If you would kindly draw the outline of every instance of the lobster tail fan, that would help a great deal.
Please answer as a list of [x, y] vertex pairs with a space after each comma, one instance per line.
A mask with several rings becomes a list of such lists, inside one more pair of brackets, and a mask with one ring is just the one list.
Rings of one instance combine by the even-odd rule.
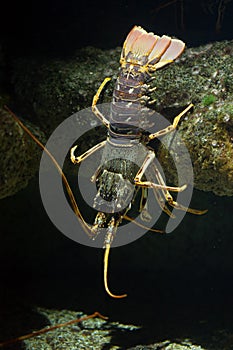
[[185, 46], [185, 44], [183, 41], [175, 39], [171, 39], [170, 45], [168, 47], [160, 58], [158, 62], [155, 64], [155, 68], [157, 69], [161, 68], [167, 64], [171, 63], [172, 62], [180, 56], [184, 50]]
[[154, 33], [148, 33], [142, 28], [138, 26], [135, 26], [130, 32], [127, 37], [124, 43], [122, 52], [121, 56], [121, 60], [125, 58], [128, 62], [136, 63], [140, 64], [143, 57], [147, 57], [149, 55], [153, 48], [159, 37], [158, 36], [153, 34]]
[[151, 70], [155, 70], [160, 68], [172, 62], [183, 52], [185, 45], [181, 40], [172, 39], [168, 36], [164, 35], [160, 37], [151, 32], [147, 33], [144, 29], [139, 26], [134, 26], [128, 35], [123, 45], [121, 56], [121, 63], [126, 62], [132, 64], [140, 65]]
[[146, 31], [140, 27], [135, 25], [128, 35], [123, 45], [122, 53], [121, 54], [121, 58], [123, 58], [127, 56], [131, 50], [133, 43], [142, 35], [146, 33]]
[[146, 33], [142, 35], [134, 42], [134, 43], [132, 47], [132, 53], [137, 57], [144, 57], [149, 55], [153, 48], [159, 37], [155, 35], [152, 33]]
[[160, 58], [164, 53], [166, 51], [170, 44], [172, 39], [169, 37], [165, 35], [161, 36], [163, 37], [159, 37], [150, 54], [148, 57], [148, 64], [153, 65], [160, 60]]

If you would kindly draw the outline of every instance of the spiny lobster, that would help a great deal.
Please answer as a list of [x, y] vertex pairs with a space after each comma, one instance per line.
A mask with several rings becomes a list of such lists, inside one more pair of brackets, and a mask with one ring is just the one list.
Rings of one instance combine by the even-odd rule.
[[[53, 157], [45, 148], [17, 118], [17, 120], [24, 129], [49, 155], [56, 166], [62, 177], [70, 197], [72, 206], [83, 228], [92, 238], [96, 237], [102, 227], [106, 227], [104, 246], [105, 250], [104, 259], [104, 281], [105, 289], [110, 296], [116, 298], [122, 298], [127, 295], [114, 295], [109, 289], [107, 281], [108, 260], [111, 244], [118, 228], [124, 220], [134, 221], [127, 215], [140, 188], [141, 190], [141, 198], [139, 211], [143, 220], [147, 222], [149, 216], [146, 203], [148, 189], [151, 188], [160, 207], [170, 216], [173, 216], [166, 203], [172, 207], [199, 215], [207, 212], [185, 207], [175, 201], [169, 191], [179, 192], [185, 189], [186, 185], [179, 187], [167, 186], [157, 167], [153, 162], [155, 158], [155, 152], [147, 146], [150, 141], [175, 130], [182, 116], [192, 108], [192, 103], [175, 117], [172, 124], [154, 133], [145, 132], [145, 127], [149, 110], [149, 105], [154, 102], [150, 97], [150, 93], [155, 89], [150, 87], [150, 82], [153, 78], [152, 74], [157, 70], [171, 63], [180, 56], [186, 46], [181, 40], [173, 39], [165, 35], [160, 37], [152, 33], [148, 33], [139, 26], [134, 26], [124, 42], [120, 60], [120, 71], [115, 85], [109, 118], [105, 117], [97, 106], [101, 92], [110, 78], [105, 78], [93, 99], [92, 110], [95, 115], [106, 127], [108, 131], [107, 139], [101, 142], [79, 156], [75, 155], [77, 146], [72, 147], [70, 154], [71, 161], [75, 164], [79, 164], [96, 151], [103, 148], [103, 152], [101, 164], [97, 169], [91, 180], [96, 183], [97, 191], [93, 206], [98, 212], [92, 225], [87, 224], [75, 201], [73, 194], [62, 170]], [[152, 166], [157, 183], [146, 179], [145, 172], [149, 165]], [[129, 203], [129, 197], [133, 199]]]

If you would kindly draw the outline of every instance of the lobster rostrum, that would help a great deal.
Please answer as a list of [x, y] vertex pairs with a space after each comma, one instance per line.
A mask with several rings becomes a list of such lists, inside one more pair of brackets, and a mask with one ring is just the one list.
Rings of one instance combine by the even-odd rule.
[[[109, 254], [111, 245], [117, 230], [123, 220], [128, 220], [139, 226], [146, 227], [133, 220], [128, 214], [140, 189], [141, 197], [139, 209], [140, 216], [143, 221], [150, 221], [150, 216], [147, 210], [147, 190], [151, 188], [159, 205], [164, 212], [173, 217], [168, 205], [175, 208], [199, 215], [207, 212], [185, 207], [175, 201], [169, 191], [178, 192], [185, 190], [186, 185], [179, 187], [167, 186], [154, 161], [156, 153], [148, 147], [149, 142], [176, 129], [181, 117], [193, 107], [192, 103], [183, 111], [175, 117], [173, 123], [165, 128], [154, 133], [144, 132], [147, 124], [147, 118], [150, 113], [149, 105], [154, 102], [150, 97], [150, 93], [156, 88], [150, 88], [150, 82], [153, 78], [153, 73], [157, 70], [172, 62], [182, 54], [185, 45], [181, 40], [173, 39], [165, 35], [160, 37], [152, 33], [148, 33], [139, 26], [134, 26], [124, 42], [120, 60], [120, 68], [113, 94], [110, 113], [107, 119], [97, 106], [101, 92], [110, 79], [109, 77], [104, 79], [93, 99], [92, 110], [95, 115], [106, 127], [108, 131], [107, 139], [94, 146], [84, 153], [76, 156], [77, 146], [71, 147], [70, 158], [74, 164], [79, 164], [95, 152], [103, 148], [102, 161], [90, 180], [96, 184], [97, 193], [93, 201], [93, 207], [98, 211], [92, 226], [86, 222], [76, 202], [74, 196], [64, 173], [50, 152], [41, 144], [12, 112], [7, 108], [20, 125], [49, 156], [57, 168], [62, 177], [65, 186], [69, 195], [73, 209], [83, 228], [90, 237], [95, 239], [102, 228], [106, 228], [104, 243], [105, 252], [104, 257], [104, 283], [105, 289], [110, 296], [116, 298], [123, 298], [127, 294], [115, 295], [109, 289], [107, 279]], [[145, 178], [145, 172], [150, 165], [155, 181]], [[147, 229], [152, 231], [164, 232], [156, 229]]]

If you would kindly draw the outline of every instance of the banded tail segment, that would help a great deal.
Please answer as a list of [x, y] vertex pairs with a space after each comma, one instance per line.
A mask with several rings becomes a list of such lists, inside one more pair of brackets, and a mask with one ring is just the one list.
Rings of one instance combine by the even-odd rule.
[[130, 64], [131, 65], [137, 65], [142, 66], [143, 70], [149, 72], [161, 68], [166, 65], [172, 62], [180, 56], [183, 51], [185, 47], [185, 43], [182, 41], [177, 39], [173, 39], [168, 36], [164, 35], [160, 37], [151, 32], [152, 33], [147, 33], [144, 29], [138, 26], [134, 26], [128, 35], [123, 45], [120, 62], [122, 66]]
[[140, 139], [141, 135], [141, 130], [144, 129], [144, 120], [148, 120], [149, 110], [148, 106], [151, 101], [149, 80], [154, 71], [174, 61], [183, 52], [185, 45], [181, 40], [173, 39], [168, 36], [164, 35], [160, 37], [151, 32], [149, 33], [139, 26], [134, 26], [128, 35], [123, 45], [120, 62], [121, 66], [113, 94], [111, 109], [109, 135], [115, 140], [123, 137], [125, 139]]

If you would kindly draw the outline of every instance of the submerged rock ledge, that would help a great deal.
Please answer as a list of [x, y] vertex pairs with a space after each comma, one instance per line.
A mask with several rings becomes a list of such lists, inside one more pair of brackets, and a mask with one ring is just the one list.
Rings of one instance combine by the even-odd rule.
[[[157, 89], [151, 96], [156, 99], [155, 109], [171, 121], [181, 110], [191, 102], [194, 104], [194, 109], [179, 123], [179, 131], [191, 156], [193, 166], [195, 187], [200, 190], [211, 191], [218, 195], [233, 196], [233, 72], [233, 41], [224, 41], [209, 44], [196, 48], [188, 48], [177, 62], [160, 71], [156, 72], [153, 84]], [[90, 47], [78, 51], [74, 56], [68, 59], [41, 59], [23, 58], [16, 61], [13, 68], [13, 81], [18, 109], [25, 118], [29, 116], [40, 122], [35, 122], [48, 136], [57, 125], [73, 113], [91, 106], [93, 96], [105, 76], [112, 76], [112, 81], [101, 98], [101, 102], [110, 102], [115, 79], [117, 75], [121, 48], [106, 51]], [[158, 158], [164, 169], [168, 182], [176, 183], [176, 173], [167, 150], [160, 147]], [[15, 180], [22, 175], [17, 171], [11, 171], [11, 175]], [[10, 142], [1, 140], [1, 151]], [[14, 146], [11, 152], [15, 153], [19, 152]], [[9, 135], [11, 144], [16, 141]], [[80, 123], [88, 122], [80, 119]], [[5, 188], [1, 196], [5, 196]], [[8, 194], [16, 193], [16, 189]], [[21, 184], [18, 189], [22, 189], [22, 180]]]
[[[11, 116], [4, 110], [0, 108], [0, 151], [1, 155], [0, 162], [0, 198], [4, 198], [13, 195], [27, 186], [29, 181], [35, 174], [38, 171], [40, 159], [40, 150], [33, 140], [29, 138]], [[45, 139], [44, 135], [38, 127], [33, 126], [28, 121], [24, 121], [25, 125], [30, 129], [33, 134], [43, 142]]]
[[[85, 349], [102, 350], [106, 349], [117, 350], [123, 349], [128, 350], [202, 350], [208, 349], [217, 350], [231, 350], [231, 332], [227, 329], [215, 329], [199, 337], [196, 336], [194, 329], [189, 330], [190, 338], [182, 336], [176, 339], [165, 338], [159, 332], [155, 324], [151, 329], [140, 326], [131, 324], [126, 324], [98, 318], [94, 318], [60, 328], [55, 329], [44, 334], [39, 335], [23, 341], [23, 346], [24, 350], [38, 349], [51, 350], [49, 349], [64, 350], [78, 350]], [[34, 309], [31, 313], [27, 309], [27, 324], [36, 326], [39, 321], [45, 325], [43, 329], [47, 327], [71, 321], [84, 316], [83, 312], [77, 312], [69, 310], [58, 310], [39, 308]], [[24, 314], [18, 313], [15, 327], [17, 331], [11, 331], [12, 334], [23, 331], [22, 321]], [[3, 332], [10, 333], [5, 323], [4, 325]], [[16, 343], [12, 349], [17, 349], [22, 343]]]

